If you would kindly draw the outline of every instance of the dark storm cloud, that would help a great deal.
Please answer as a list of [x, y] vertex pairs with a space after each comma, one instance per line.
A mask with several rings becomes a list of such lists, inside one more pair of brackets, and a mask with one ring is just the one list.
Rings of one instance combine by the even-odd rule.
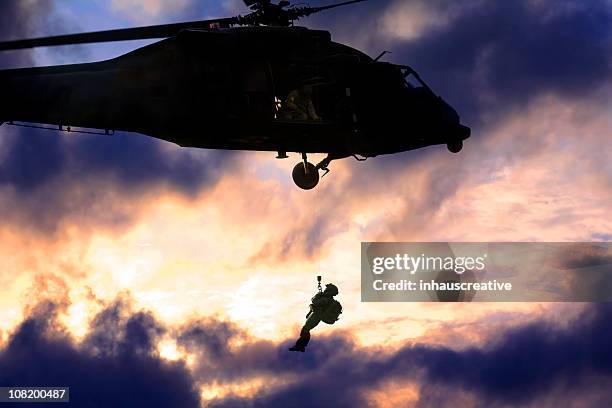
[[603, 376], [608, 384], [612, 383], [612, 350], [607, 346], [612, 339], [612, 328], [608, 323], [612, 315], [612, 304], [599, 304], [591, 307], [565, 329], [560, 329], [545, 323], [540, 322], [506, 332], [497, 343], [486, 349], [473, 349], [461, 352], [437, 349], [417, 348], [400, 352], [397, 356], [398, 361], [411, 360], [426, 370], [425, 381], [439, 383], [476, 391], [490, 401], [514, 403], [526, 402], [543, 395], [555, 385], [562, 384], [569, 389], [573, 387], [579, 388], [589, 382], [589, 376]]
[[[99, 178], [112, 179], [120, 188], [131, 189], [165, 182], [186, 194], [193, 194], [207, 184], [214, 183], [221, 174], [225, 163], [232, 160], [232, 153], [221, 152], [180, 150], [174, 156], [164, 151], [164, 143], [142, 135], [119, 133], [113, 136], [99, 136], [75, 134], [65, 135], [53, 131], [9, 129], [4, 127], [7, 131], [3, 134], [8, 144], [6, 157], [0, 164], [0, 183], [12, 186], [18, 191], [29, 192], [55, 177], [66, 176], [76, 182]], [[14, 135], [7, 135], [12, 130]]]
[[[562, 327], [542, 321], [502, 332], [488, 345], [461, 350], [424, 345], [408, 345], [396, 351], [358, 347], [343, 335], [325, 336], [317, 332], [307, 353], [289, 353], [286, 349], [290, 341], [281, 344], [252, 338], [232, 323], [209, 318], [196, 321], [178, 329], [165, 327], [148, 312], [132, 312], [128, 302], [121, 299], [109, 305], [92, 320], [89, 332], [82, 343], [76, 344], [65, 334], [57, 321], [57, 307], [47, 303], [37, 308], [10, 336], [0, 355], [0, 385], [70, 385], [72, 402], [80, 406], [87, 402], [94, 406], [135, 406], [146, 402], [152, 406], [197, 406], [197, 386], [224, 383], [266, 377], [294, 379], [287, 384], [268, 388], [251, 398], [230, 397], [214, 400], [210, 406], [224, 407], [245, 406], [347, 406], [366, 406], [366, 391], [380, 386], [389, 380], [410, 381], [420, 384], [420, 406], [431, 406], [434, 401], [443, 401], [457, 393], [470, 393], [483, 406], [537, 404], [550, 396], [573, 402], [591, 392], [610, 402], [604, 393], [612, 384], [612, 352], [609, 347], [612, 336], [612, 304], [592, 305], [573, 321]], [[161, 361], [154, 346], [163, 334], [176, 337], [178, 346], [195, 356], [195, 366], [190, 374], [183, 364]]]
[[[607, 304], [593, 305], [566, 328], [559, 328], [543, 321], [502, 333], [497, 342], [488, 346], [458, 351], [447, 348], [421, 345], [405, 347], [394, 353], [383, 355], [352, 348], [338, 338], [319, 339], [299, 362], [310, 362], [310, 371], [295, 366], [294, 371], [306, 373], [300, 380], [289, 386], [252, 399], [229, 399], [217, 401], [216, 406], [366, 406], [362, 391], [389, 379], [418, 379], [423, 394], [420, 406], [429, 406], [426, 401], [435, 391], [449, 397], [453, 392], [468, 391], [474, 393], [480, 406], [517, 405], [537, 402], [539, 398], [547, 398], [560, 385], [563, 401], [572, 401], [581, 391], [605, 391], [612, 383], [612, 352], [608, 346], [612, 338], [612, 328], [608, 323], [612, 315], [612, 306]], [[295, 356], [285, 355], [280, 365], [291, 367]], [[325, 359], [316, 359], [318, 352], [328, 352]], [[263, 363], [259, 370], [267, 370]], [[276, 362], [272, 354], [271, 363]]]
[[436, 30], [405, 46], [400, 52], [427, 75], [441, 92], [457, 103], [459, 109], [469, 121], [476, 121], [483, 111], [503, 111], [523, 104], [544, 93], [551, 92], [570, 97], [589, 95], [602, 84], [610, 80], [612, 41], [612, 15], [609, 3], [597, 1], [546, 1], [535, 8], [534, 2], [522, 1], [503, 2], [492, 1], [470, 9], [446, 27]]
[[241, 335], [239, 328], [229, 322], [223, 322], [212, 319], [191, 323], [178, 337], [178, 342], [187, 348], [191, 349], [195, 348], [200, 351], [205, 351], [214, 359], [218, 357], [225, 357], [229, 352], [229, 341]]
[[60, 137], [56, 134], [39, 131], [15, 130], [10, 137], [5, 125], [0, 131], [0, 137], [4, 137], [4, 141], [9, 143], [8, 151], [0, 164], [0, 185], [9, 185], [14, 187], [17, 191], [26, 193], [49, 181], [60, 174], [65, 167], [66, 152]]
[[[10, 202], [3, 203], [4, 199], [0, 196], [0, 205], [6, 209], [5, 220], [13, 220], [33, 228], [50, 233], [54, 232], [65, 218], [81, 219], [91, 225], [101, 223], [100, 227], [117, 227], [129, 223], [139, 202], [157, 187], [165, 187], [191, 197], [214, 185], [235, 160], [232, 153], [212, 151], [196, 151], [185, 149], [169, 152], [162, 142], [137, 134], [117, 134], [113, 136], [65, 135], [50, 131], [14, 129], [5, 125], [0, 130], [0, 137], [4, 138], [5, 147], [0, 164], [0, 188], [7, 187], [15, 193]], [[129, 208], [122, 209], [122, 200], [131, 202]], [[112, 215], [113, 208], [119, 211]]]
[[113, 305], [95, 319], [88, 337], [82, 346], [78, 346], [58, 329], [54, 307], [43, 308], [23, 322], [12, 335], [4, 349], [0, 351], [0, 383], [4, 386], [70, 386], [70, 405], [82, 407], [133, 407], [137, 406], [158, 407], [199, 407], [199, 397], [189, 373], [183, 364], [166, 362], [159, 359], [153, 348], [153, 343], [161, 330], [150, 316], [145, 313], [138, 313], [122, 318], [115, 313], [121, 310], [121, 306]]
[[[246, 333], [230, 322], [222, 322], [212, 319], [194, 322], [178, 331], [177, 344], [185, 350], [198, 356], [194, 372], [197, 379], [204, 383], [216, 381], [232, 381], [248, 379], [254, 376], [264, 375], [281, 378], [285, 375], [300, 373], [314, 376], [316, 370], [324, 366], [338, 354], [338, 350], [342, 350], [341, 354], [351, 354], [355, 348], [351, 341], [341, 336], [328, 337], [308, 354], [299, 356], [286, 352], [286, 347], [270, 341], [253, 339]], [[237, 347], [229, 347], [235, 341], [241, 344]]]
[[108, 306], [93, 319], [87, 339], [83, 343], [86, 349], [99, 356], [134, 355], [148, 356], [152, 353], [160, 336], [164, 334], [166, 330], [155, 320], [151, 314], [143, 312], [130, 313], [128, 301], [120, 298]]
[[232, 162], [233, 154], [227, 152], [190, 149], [181, 149], [174, 157], [163, 150], [164, 143], [138, 134], [119, 134], [113, 137], [78, 136], [78, 140], [70, 145], [69, 153], [75, 166], [75, 175], [80, 174], [98, 177], [111, 175], [118, 185], [131, 189], [164, 182], [186, 194], [195, 194], [200, 189], [217, 181], [228, 163]]

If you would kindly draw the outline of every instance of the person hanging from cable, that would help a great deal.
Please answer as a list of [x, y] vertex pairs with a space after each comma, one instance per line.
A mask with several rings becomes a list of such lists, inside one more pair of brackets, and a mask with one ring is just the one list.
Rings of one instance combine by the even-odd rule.
[[310, 331], [314, 328], [322, 321], [330, 325], [335, 323], [339, 318], [339, 316], [342, 312], [342, 305], [333, 297], [339, 294], [338, 289], [334, 284], [325, 284], [325, 290], [322, 290], [321, 283], [321, 276], [317, 276], [318, 284], [318, 291], [312, 299], [310, 306], [310, 310], [306, 316], [306, 321], [300, 332], [300, 336], [295, 345], [288, 350], [298, 352], [304, 352], [310, 340]]

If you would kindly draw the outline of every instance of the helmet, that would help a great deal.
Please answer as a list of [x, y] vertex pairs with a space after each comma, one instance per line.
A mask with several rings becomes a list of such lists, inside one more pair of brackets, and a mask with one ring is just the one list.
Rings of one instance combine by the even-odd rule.
[[331, 296], [335, 296], [338, 295], [339, 292], [337, 287], [333, 284], [326, 284], [325, 287], [325, 291], [331, 294]]

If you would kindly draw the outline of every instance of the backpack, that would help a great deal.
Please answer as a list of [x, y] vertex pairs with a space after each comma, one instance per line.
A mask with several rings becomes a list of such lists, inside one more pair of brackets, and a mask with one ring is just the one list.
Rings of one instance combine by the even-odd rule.
[[321, 316], [321, 320], [326, 323], [331, 325], [335, 323], [339, 318], [339, 316], [342, 312], [342, 307], [340, 303], [336, 300], [332, 298], [332, 301], [328, 307], [324, 310]]

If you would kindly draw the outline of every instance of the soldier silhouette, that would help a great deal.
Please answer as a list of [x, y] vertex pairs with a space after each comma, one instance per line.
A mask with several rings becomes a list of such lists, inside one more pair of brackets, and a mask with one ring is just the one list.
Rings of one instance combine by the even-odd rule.
[[294, 90], [290, 92], [285, 101], [283, 112], [284, 119], [307, 121], [321, 121], [321, 117], [317, 113], [313, 101], [313, 86], [308, 84], [300, 88]]
[[295, 345], [288, 350], [298, 352], [304, 352], [310, 340], [310, 331], [314, 328], [322, 321], [328, 324], [333, 324], [337, 321], [339, 316], [342, 312], [342, 307], [338, 301], [333, 298], [339, 293], [337, 287], [332, 284], [327, 284], [324, 291], [321, 290], [321, 277], [317, 276], [319, 292], [311, 299], [310, 310], [306, 316], [306, 321], [300, 332], [300, 336]]

